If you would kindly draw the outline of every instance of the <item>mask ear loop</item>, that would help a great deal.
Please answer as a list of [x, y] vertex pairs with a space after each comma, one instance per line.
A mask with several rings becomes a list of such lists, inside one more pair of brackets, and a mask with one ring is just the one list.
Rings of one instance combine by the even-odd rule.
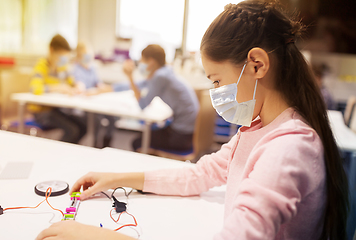
[[247, 62], [245, 62], [245, 63], [240, 74], [239, 78], [237, 82], [237, 86], [238, 85], [243, 73], [245, 68], [247, 64]]
[[256, 79], [255, 88], [254, 89], [253, 100], [255, 100], [255, 96], [256, 92], [258, 79]]

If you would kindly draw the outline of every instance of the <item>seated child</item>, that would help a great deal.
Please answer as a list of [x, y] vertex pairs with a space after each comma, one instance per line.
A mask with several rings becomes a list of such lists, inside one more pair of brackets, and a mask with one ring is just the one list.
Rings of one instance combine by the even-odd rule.
[[[72, 74], [74, 77], [77, 84], [81, 86], [86, 95], [95, 95], [106, 92], [111, 91], [111, 87], [101, 82], [94, 67], [92, 63], [92, 56], [89, 52], [85, 44], [81, 42], [77, 44], [75, 63], [73, 67]], [[110, 146], [111, 141], [113, 132], [115, 127], [115, 117], [109, 116], [97, 115], [95, 122], [95, 147], [106, 147]], [[102, 127], [100, 123], [103, 118], [106, 118], [108, 121], [108, 126], [105, 127], [105, 132], [101, 145], [99, 139], [99, 132]]]
[[[33, 94], [40, 95], [46, 93], [54, 92], [72, 95], [77, 93], [78, 89], [73, 77], [69, 73], [67, 69], [67, 65], [69, 61], [69, 55], [71, 50], [69, 45], [65, 38], [58, 34], [52, 38], [49, 47], [49, 53], [47, 58], [43, 58], [39, 60], [34, 69], [34, 72], [30, 84], [30, 88]], [[65, 113], [58, 108], [53, 108], [35, 105], [29, 105], [29, 109], [33, 114], [36, 122], [41, 125], [44, 129], [53, 128], [58, 128], [64, 131], [61, 141], [72, 143], [78, 143], [85, 134], [86, 132], [86, 126], [82, 119]]]
[[[177, 78], [177, 77], [170, 68], [166, 66], [165, 53], [164, 49], [158, 45], [148, 45], [142, 52], [142, 57], [139, 65], [139, 69], [146, 78], [146, 80], [138, 85], [134, 82], [132, 74], [134, 68], [134, 64], [130, 59], [124, 63], [124, 71], [130, 81], [130, 86], [134, 93], [142, 110], [150, 104], [154, 97], [159, 96], [173, 111], [173, 121], [168, 127], [151, 132], [151, 147], [156, 149], [175, 150], [184, 151], [192, 149], [193, 145], [193, 134], [195, 123], [199, 108], [199, 103], [194, 91]], [[133, 141], [133, 147], [136, 152], [141, 146], [141, 137]], [[144, 87], [143, 91], [140, 90]]]

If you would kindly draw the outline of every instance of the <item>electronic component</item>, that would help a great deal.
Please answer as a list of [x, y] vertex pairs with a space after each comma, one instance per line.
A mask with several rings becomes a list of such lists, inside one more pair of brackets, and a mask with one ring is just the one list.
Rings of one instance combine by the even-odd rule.
[[81, 193], [79, 192], [73, 192], [71, 195], [71, 203], [70, 205], [66, 210], [63, 217], [62, 221], [65, 220], [75, 220], [78, 210], [80, 203], [80, 197]]
[[112, 196], [112, 197], [114, 201], [112, 207], [115, 207], [115, 211], [118, 213], [125, 212], [127, 208], [126, 207], [127, 204], [125, 202], [121, 202], [116, 199], [115, 196]]
[[[18, 209], [35, 209], [40, 206], [43, 202], [47, 202], [47, 203], [52, 209], [61, 213], [63, 217], [61, 221], [70, 220], [75, 220], [77, 215], [81, 200], [81, 192], [73, 192], [71, 195], [71, 201], [70, 206], [66, 210], [64, 214], [61, 210], [55, 208], [49, 203], [48, 199], [52, 194], [52, 188], [48, 187], [44, 193], [45, 199], [35, 206], [31, 207], [14, 207], [2, 208], [0, 205], [0, 216], [6, 211]], [[112, 198], [114, 202], [113, 205], [114, 208], [110, 210], [110, 216], [112, 220], [116, 223], [118, 223], [122, 214], [126, 214], [132, 217], [134, 223], [124, 224], [113, 231], [117, 231], [125, 227], [137, 227], [137, 222], [134, 216], [127, 212], [127, 203], [118, 201], [114, 195], [115, 189], [111, 197], [103, 192], [104, 196], [105, 195], [110, 199]], [[120, 215], [115, 220], [112, 214], [114, 210]], [[126, 189], [122, 188], [125, 192], [125, 196], [128, 197], [132, 190], [128, 193], [126, 193]], [[100, 227], [104, 227], [103, 226], [100, 222]], [[44, 187], [45, 185], [40, 186]], [[36, 191], [36, 186], [35, 189]]]
[[50, 188], [52, 189], [52, 192], [50, 196], [57, 196], [62, 195], [68, 192], [69, 191], [69, 187], [68, 183], [61, 181], [44, 181], [46, 182], [42, 182], [36, 185], [34, 189], [36, 194], [41, 196], [45, 196], [46, 194], [47, 189]]

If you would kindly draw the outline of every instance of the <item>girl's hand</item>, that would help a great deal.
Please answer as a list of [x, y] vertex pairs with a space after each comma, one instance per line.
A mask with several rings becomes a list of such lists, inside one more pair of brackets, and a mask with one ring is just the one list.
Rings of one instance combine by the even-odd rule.
[[126, 236], [116, 232], [110, 230], [92, 226], [81, 224], [75, 221], [71, 220], [63, 221], [54, 224], [48, 228], [42, 231], [36, 238], [36, 240], [96, 240], [100, 239], [111, 240], [129, 240], [133, 238]]
[[118, 173], [105, 173], [91, 172], [78, 179], [71, 189], [70, 193], [75, 192], [79, 192], [82, 187], [83, 191], [81, 194], [81, 200], [83, 200], [101, 191], [104, 191], [109, 189], [118, 187], [120, 186], [118, 180]]
[[73, 186], [70, 193], [79, 191], [83, 188], [83, 192], [81, 194], [81, 201], [101, 191], [104, 191], [109, 189], [113, 189], [119, 187], [127, 187], [134, 188], [138, 190], [142, 190], [144, 182], [144, 173], [104, 173], [92, 172], [85, 175], [78, 180]]

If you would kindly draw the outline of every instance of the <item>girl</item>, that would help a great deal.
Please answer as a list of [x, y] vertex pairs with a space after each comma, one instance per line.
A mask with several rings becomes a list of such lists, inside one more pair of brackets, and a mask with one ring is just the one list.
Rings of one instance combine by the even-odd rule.
[[[201, 42], [202, 62], [208, 78], [214, 83], [215, 87], [211, 92], [213, 106], [227, 121], [244, 125], [235, 136], [216, 153], [202, 157], [195, 167], [178, 170], [165, 170], [141, 173], [89, 173], [77, 181], [71, 191], [77, 191], [83, 186], [83, 199], [103, 190], [120, 186], [125, 186], [159, 194], [194, 195], [223, 184], [227, 184], [225, 200], [225, 219], [223, 228], [213, 239], [314, 239], [345, 239], [345, 229], [347, 214], [347, 185], [338, 150], [328, 123], [325, 107], [321, 96], [306, 62], [294, 43], [295, 38], [299, 36], [302, 28], [299, 22], [293, 21], [278, 8], [277, 4], [253, 0], [227, 5], [224, 10], [213, 22], [207, 30]], [[124, 236], [70, 221], [54, 225], [40, 234], [37, 239], [45, 239], [50, 236], [57, 236], [62, 239], [80, 239], [106, 233], [109, 239], [130, 239]]]

